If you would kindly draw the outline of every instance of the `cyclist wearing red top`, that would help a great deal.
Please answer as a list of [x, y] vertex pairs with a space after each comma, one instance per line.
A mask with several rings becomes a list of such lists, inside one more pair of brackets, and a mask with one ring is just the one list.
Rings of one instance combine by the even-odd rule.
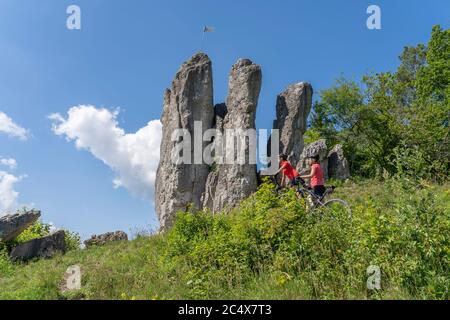
[[276, 174], [282, 173], [281, 186], [284, 186], [286, 181], [286, 177], [290, 182], [292, 186], [298, 185], [298, 181], [299, 173], [295, 170], [287, 159], [287, 157], [284, 153], [279, 155], [279, 160], [280, 168]]
[[325, 192], [324, 180], [324, 176], [323, 171], [319, 163], [319, 156], [309, 157], [308, 160], [309, 164], [311, 168], [311, 171], [309, 175], [305, 175], [300, 177], [300, 178], [305, 179], [310, 179], [310, 184], [314, 191], [314, 193], [320, 197], [322, 197]]

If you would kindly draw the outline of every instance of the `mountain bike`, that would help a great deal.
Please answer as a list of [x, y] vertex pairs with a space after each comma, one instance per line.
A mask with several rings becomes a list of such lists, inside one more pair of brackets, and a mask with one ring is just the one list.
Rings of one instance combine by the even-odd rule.
[[[336, 188], [335, 186], [330, 186], [326, 187], [326, 190], [322, 196], [316, 195], [311, 187], [310, 188], [302, 178], [296, 178], [296, 184], [292, 186], [295, 188], [297, 197], [304, 200], [306, 204], [308, 212], [317, 212], [323, 216], [335, 217], [340, 214], [344, 214], [349, 218], [351, 218], [352, 214], [350, 206], [347, 201], [337, 198], [329, 198], [334, 192]], [[276, 176], [272, 176], [272, 181], [276, 186], [276, 191], [279, 195], [282, 192], [283, 188], [280, 184]]]

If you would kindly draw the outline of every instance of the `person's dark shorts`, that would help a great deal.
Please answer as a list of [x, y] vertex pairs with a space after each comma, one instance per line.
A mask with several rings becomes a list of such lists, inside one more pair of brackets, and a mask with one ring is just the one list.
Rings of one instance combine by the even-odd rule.
[[292, 187], [299, 186], [300, 184], [300, 179], [299, 177], [295, 177], [295, 178], [291, 180], [291, 185]]
[[320, 185], [313, 187], [314, 194], [315, 194], [320, 197], [322, 197], [324, 194], [326, 190], [325, 186], [321, 185]]

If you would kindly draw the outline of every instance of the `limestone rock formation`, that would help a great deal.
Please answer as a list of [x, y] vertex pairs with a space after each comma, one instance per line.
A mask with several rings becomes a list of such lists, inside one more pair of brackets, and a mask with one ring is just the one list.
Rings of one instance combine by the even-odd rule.
[[87, 248], [93, 246], [101, 246], [106, 244], [110, 242], [121, 241], [128, 241], [128, 237], [126, 233], [122, 231], [117, 231], [115, 232], [109, 232], [104, 234], [98, 235], [94, 235], [89, 239], [85, 241], [84, 242], [84, 243]]
[[314, 156], [319, 156], [319, 162], [321, 166], [324, 173], [324, 177], [328, 177], [328, 160], [327, 156], [328, 156], [326, 141], [327, 140], [321, 139], [306, 146], [303, 151], [300, 157], [300, 160], [297, 166], [297, 170], [302, 173], [309, 173], [309, 167], [306, 163], [306, 158]]
[[[162, 118], [163, 132], [160, 154], [161, 156], [156, 178], [156, 192], [155, 199], [156, 209], [160, 222], [160, 232], [170, 228], [177, 211], [186, 211], [192, 203], [196, 209], [209, 208], [213, 213], [233, 208], [241, 201], [256, 191], [258, 184], [256, 160], [256, 139], [255, 120], [262, 79], [261, 67], [248, 59], [240, 59], [233, 65], [229, 78], [227, 102], [213, 106], [213, 90], [211, 62], [205, 54], [199, 53], [183, 64], [174, 79], [171, 89], [166, 91]], [[293, 165], [304, 166], [303, 156], [316, 152], [320, 153], [322, 162], [326, 161], [327, 154], [326, 145], [313, 145], [304, 153], [303, 136], [306, 130], [306, 122], [311, 109], [313, 90], [309, 83], [301, 82], [289, 86], [277, 98], [277, 116], [273, 127], [280, 130], [280, 150], [275, 150], [277, 154], [281, 152], [288, 154]], [[180, 152], [177, 142], [172, 140], [172, 135], [177, 129], [185, 129], [192, 136], [190, 157], [194, 164], [176, 163], [172, 157]], [[193, 136], [194, 128], [194, 121], [200, 121], [202, 127], [201, 134], [210, 129], [216, 129], [215, 133], [200, 141], [202, 155], [212, 154], [209, 162], [205, 158], [195, 161], [194, 151], [198, 142]], [[178, 142], [185, 141], [180, 136]], [[326, 163], [323, 171], [327, 171]]]
[[[210, 210], [214, 210], [214, 204], [216, 193], [217, 183], [218, 185], [219, 172], [215, 169], [213, 170], [212, 170], [208, 176], [205, 186], [205, 191], [202, 197], [202, 204], [203, 208], [209, 208]], [[217, 208], [219, 212], [221, 208]]]
[[[227, 134], [224, 134], [222, 142], [223, 149], [222, 160], [217, 163], [210, 174], [206, 186], [206, 191], [203, 201], [204, 206], [215, 212], [234, 207], [241, 201], [257, 190], [257, 179], [256, 164], [249, 163], [250, 157], [249, 142], [247, 141], [243, 150], [245, 154], [245, 164], [237, 163], [239, 153], [236, 146], [240, 138], [235, 140], [234, 147], [230, 148], [231, 144], [229, 138], [227, 142]], [[240, 59], [233, 66], [230, 74], [229, 81], [228, 95], [226, 105], [218, 105], [221, 107], [216, 107], [216, 128], [222, 130], [229, 130], [238, 129], [242, 130], [255, 129], [255, 121], [257, 104], [261, 87], [262, 75], [260, 66], [247, 59]], [[231, 155], [234, 161], [232, 163], [224, 158]]]
[[59, 231], [51, 235], [38, 239], [34, 239], [19, 245], [13, 248], [10, 254], [11, 261], [26, 261], [30, 260], [34, 258], [51, 258], [58, 252], [66, 253], [65, 232], [63, 231]]
[[[218, 152], [213, 147], [212, 154], [215, 159], [213, 164], [210, 168], [210, 172], [207, 179], [205, 186], [205, 191], [201, 199], [203, 208], [208, 208], [212, 209], [214, 204], [214, 199], [218, 178], [217, 162], [223, 161], [219, 159], [221, 159], [222, 153]], [[224, 128], [224, 124], [225, 118], [227, 114], [227, 107], [225, 103], [221, 103], [214, 106], [214, 120], [213, 129], [217, 129], [217, 132], [223, 133]], [[223, 148], [223, 144], [219, 143], [219, 139], [213, 139], [212, 143], [218, 144], [219, 148]]]
[[[160, 153], [160, 161], [156, 176], [155, 195], [156, 212], [159, 218], [161, 231], [165, 230], [171, 226], [175, 214], [179, 211], [185, 211], [191, 202], [196, 208], [201, 209], [201, 197], [205, 189], [205, 183], [209, 173], [209, 165], [202, 163], [194, 164], [194, 121], [201, 121], [203, 132], [212, 127], [214, 114], [213, 103], [213, 91], [212, 64], [208, 56], [202, 53], [198, 53], [182, 65], [174, 78], [171, 89], [166, 89], [162, 118], [163, 129]], [[191, 156], [192, 164], [175, 163], [172, 158], [176, 151], [176, 142], [172, 141], [172, 133], [177, 129], [185, 129], [191, 134]]]
[[214, 123], [213, 127], [221, 131], [223, 131], [224, 127], [224, 123], [228, 110], [227, 105], [224, 103], [219, 104], [215, 105], [214, 110]]
[[301, 154], [304, 148], [303, 137], [307, 127], [307, 119], [311, 110], [313, 90], [311, 85], [309, 83], [301, 82], [299, 83], [288, 86], [285, 91], [278, 95], [276, 105], [276, 119], [274, 122], [273, 128], [279, 130], [280, 140], [280, 149], [278, 153], [283, 153], [289, 156], [289, 160], [295, 168], [300, 159]]
[[349, 164], [347, 160], [344, 156], [344, 152], [341, 144], [337, 144], [328, 154], [328, 174], [329, 178], [344, 180], [350, 178], [350, 173]]
[[41, 215], [41, 211], [31, 210], [33, 211], [28, 211], [12, 215], [8, 215], [0, 218], [0, 241], [7, 241], [15, 239], [19, 235], [26, 229], [38, 220]]

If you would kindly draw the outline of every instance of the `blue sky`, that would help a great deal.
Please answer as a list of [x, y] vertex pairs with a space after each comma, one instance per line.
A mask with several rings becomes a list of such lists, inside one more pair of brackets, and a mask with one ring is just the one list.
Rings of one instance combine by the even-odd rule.
[[[202, 26], [214, 26], [217, 30], [208, 36], [204, 49], [213, 61], [215, 93], [215, 102], [222, 102], [226, 97], [228, 74], [232, 64], [240, 57], [250, 58], [263, 67], [263, 84], [257, 116], [258, 128], [270, 128], [274, 117], [276, 95], [292, 82], [309, 81], [317, 91], [329, 87], [340, 74], [358, 80], [365, 72], [394, 70], [403, 46], [427, 43], [433, 24], [449, 28], [450, 2], [443, 0], [420, 1], [410, 0], [383, 1], [377, 0], [317, 1], [295, 0], [271, 1], [250, 0], [242, 1], [180, 0], [174, 1], [126, 0], [0, 0], [0, 111], [18, 126], [27, 130], [26, 140], [0, 131], [0, 159], [16, 159], [17, 167], [0, 163], [0, 171], [19, 180], [13, 183], [13, 191], [17, 192], [16, 205], [30, 204], [42, 210], [44, 221], [79, 232], [85, 238], [92, 234], [121, 229], [130, 232], [156, 227], [157, 221], [151, 201], [132, 190], [143, 186], [130, 181], [131, 187], [113, 188], [113, 179], [120, 174], [124, 180], [130, 173], [136, 179], [138, 174], [128, 172], [126, 156], [137, 151], [108, 154], [108, 147], [97, 146], [97, 155], [88, 148], [76, 148], [74, 141], [66, 141], [68, 136], [78, 137], [78, 131], [60, 127], [60, 136], [54, 133], [49, 115], [58, 113], [63, 123], [68, 119], [67, 111], [73, 106], [89, 105], [113, 111], [120, 107], [117, 127], [130, 134], [129, 139], [134, 141], [134, 134], [151, 120], [160, 119], [164, 89], [168, 87], [180, 64], [202, 47]], [[382, 30], [367, 30], [366, 25], [366, 9], [371, 4], [380, 5], [382, 12]], [[81, 8], [82, 30], [66, 29], [66, 7], [74, 3]], [[99, 125], [99, 130], [84, 138], [87, 143], [99, 143], [98, 136], [105, 138]], [[115, 173], [112, 168], [116, 163], [123, 172]]]

